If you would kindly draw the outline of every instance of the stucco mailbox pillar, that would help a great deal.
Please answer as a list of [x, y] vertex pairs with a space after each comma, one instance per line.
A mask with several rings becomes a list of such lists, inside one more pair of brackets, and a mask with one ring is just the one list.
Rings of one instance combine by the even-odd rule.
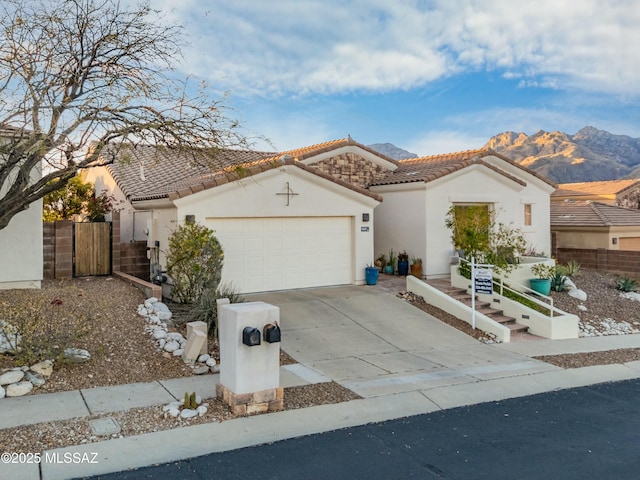
[[[283, 389], [279, 387], [280, 342], [266, 342], [263, 332], [273, 326], [279, 326], [279, 308], [263, 302], [250, 302], [220, 306], [219, 331], [220, 355], [220, 383], [216, 385], [217, 396], [230, 406], [234, 414], [247, 414], [283, 410]], [[248, 341], [248, 334], [253, 329], [258, 330], [260, 337], [259, 343]], [[254, 334], [251, 340], [255, 340]]]

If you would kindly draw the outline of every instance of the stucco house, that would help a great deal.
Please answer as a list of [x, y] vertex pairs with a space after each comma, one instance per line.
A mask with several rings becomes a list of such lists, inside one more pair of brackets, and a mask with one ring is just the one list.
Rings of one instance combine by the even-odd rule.
[[[42, 200], [33, 203], [24, 211], [14, 216], [6, 228], [0, 230], [0, 289], [21, 288], [40, 288], [43, 275], [43, 239], [42, 216]], [[5, 144], [21, 134], [20, 130], [5, 126], [0, 126], [0, 143]], [[30, 174], [34, 181], [41, 177], [40, 169], [34, 169]], [[10, 185], [0, 185], [0, 199], [5, 195]], [[4, 162], [0, 151], [0, 163]]]
[[498, 221], [522, 228], [529, 243], [540, 251], [550, 251], [549, 214], [549, 196], [556, 186], [490, 149], [400, 161], [396, 161], [350, 139], [345, 138], [285, 152], [223, 151], [195, 162], [166, 149], [160, 150], [147, 146], [122, 148], [112, 153], [113, 163], [87, 170], [84, 179], [95, 183], [97, 192], [105, 189], [122, 201], [120, 236], [122, 241], [147, 240], [152, 261], [160, 270], [166, 264], [164, 254], [171, 231], [188, 218], [212, 228], [226, 252], [223, 280], [232, 281], [243, 293], [329, 285], [365, 283], [364, 267], [390, 248], [423, 258], [423, 271], [428, 276], [447, 274], [452, 250], [450, 235], [444, 224], [447, 211], [454, 204], [482, 204], [495, 211]]
[[382, 200], [380, 196], [367, 190], [365, 185], [398, 167], [396, 162], [350, 139], [344, 139], [277, 154], [247, 151], [223, 151], [212, 157], [203, 154], [200, 158], [182, 158], [174, 151], [146, 146], [117, 149], [114, 163], [86, 170], [84, 177], [95, 184], [97, 192], [105, 189], [123, 202], [120, 232], [121, 241], [147, 239], [154, 268], [163, 269], [166, 264], [165, 253], [170, 233], [188, 218], [213, 229], [225, 252], [223, 281], [232, 282], [242, 293], [331, 285], [365, 283], [365, 267], [374, 257], [374, 209]]
[[452, 254], [451, 233], [445, 226], [445, 218], [452, 205], [484, 205], [495, 214], [495, 222], [521, 229], [528, 244], [539, 252], [550, 252], [551, 247], [549, 225], [550, 194], [555, 190], [555, 184], [496, 152], [487, 149], [469, 151], [403, 160], [399, 162], [399, 167], [380, 180], [372, 182], [369, 189], [383, 197], [384, 202], [376, 208], [375, 251], [383, 253], [392, 248], [396, 251], [405, 249], [410, 256], [423, 258], [423, 275], [430, 277], [449, 275]]
[[605, 204], [613, 205], [626, 208], [635, 209], [640, 209], [640, 179], [622, 179], [618, 180], [559, 184], [557, 190], [552, 193], [552, 201], [561, 201], [565, 200], [584, 201], [590, 200]]
[[555, 247], [560, 248], [620, 250], [633, 251], [640, 251], [640, 211], [588, 200], [584, 201], [564, 200], [566, 201], [552, 201], [551, 206], [551, 229], [554, 240]]

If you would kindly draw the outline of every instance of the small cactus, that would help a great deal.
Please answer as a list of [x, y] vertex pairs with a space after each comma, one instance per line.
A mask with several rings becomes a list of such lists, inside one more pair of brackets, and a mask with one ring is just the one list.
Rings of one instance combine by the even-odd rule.
[[187, 409], [196, 409], [197, 407], [196, 396], [196, 392], [192, 392], [190, 396], [188, 392], [185, 392], [184, 401], [184, 408]]

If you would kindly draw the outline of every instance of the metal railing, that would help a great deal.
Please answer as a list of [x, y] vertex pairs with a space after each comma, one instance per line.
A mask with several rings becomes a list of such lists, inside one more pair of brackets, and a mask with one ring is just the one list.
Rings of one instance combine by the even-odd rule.
[[[504, 283], [504, 279], [500, 277], [494, 277], [493, 280], [494, 289], [499, 295], [505, 297], [504, 292], [507, 291], [516, 297], [511, 299], [531, 308], [525, 303], [517, 298], [519, 298], [535, 304], [548, 311], [549, 318], [553, 318], [553, 315], [556, 310], [553, 304], [553, 298], [549, 296], [540, 293], [524, 285], [517, 283], [513, 284], [518, 288], [517, 290]], [[472, 262], [460, 257], [460, 262], [466, 264], [470, 274]], [[472, 283], [475, 279], [471, 279]]]

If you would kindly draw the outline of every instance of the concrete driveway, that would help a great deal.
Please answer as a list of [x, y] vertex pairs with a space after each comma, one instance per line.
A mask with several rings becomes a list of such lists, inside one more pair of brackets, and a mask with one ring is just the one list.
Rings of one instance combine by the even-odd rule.
[[282, 348], [301, 364], [289, 367], [297, 375], [312, 381], [334, 380], [364, 397], [371, 397], [415, 390], [425, 390], [446, 386], [541, 372], [559, 368], [529, 358], [525, 356], [483, 344], [432, 317], [392, 294], [368, 286], [343, 286], [247, 295], [247, 301], [263, 301], [279, 307], [283, 335]]

